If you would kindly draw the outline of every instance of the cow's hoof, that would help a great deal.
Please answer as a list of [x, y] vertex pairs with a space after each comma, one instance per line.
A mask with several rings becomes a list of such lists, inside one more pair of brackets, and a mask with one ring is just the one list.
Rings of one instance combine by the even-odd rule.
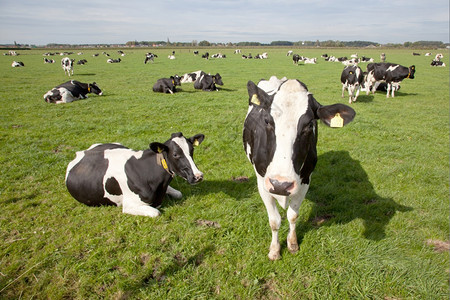
[[272, 251], [274, 252], [270, 251], [272, 252], [269, 252], [268, 256], [271, 261], [279, 260], [281, 257], [279, 250], [278, 252]]
[[298, 253], [299, 248], [298, 244], [288, 244], [288, 249], [290, 253], [295, 254], [297, 251]]

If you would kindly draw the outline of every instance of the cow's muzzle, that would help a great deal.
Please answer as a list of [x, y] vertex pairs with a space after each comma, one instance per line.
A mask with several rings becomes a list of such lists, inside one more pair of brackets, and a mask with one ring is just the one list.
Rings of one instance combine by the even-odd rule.
[[289, 196], [295, 188], [296, 184], [295, 181], [285, 181], [281, 179], [280, 180], [276, 179], [268, 178], [268, 183], [266, 180], [266, 188], [267, 186], [269, 192], [273, 194], [285, 196]]

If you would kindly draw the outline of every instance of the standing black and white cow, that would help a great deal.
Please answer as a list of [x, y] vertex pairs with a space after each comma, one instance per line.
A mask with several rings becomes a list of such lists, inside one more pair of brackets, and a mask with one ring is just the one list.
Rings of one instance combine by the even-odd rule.
[[[366, 81], [366, 87], [372, 86], [372, 93], [376, 92], [379, 83], [385, 81], [387, 84], [387, 91], [386, 96], [388, 99], [391, 92], [393, 98], [395, 95], [395, 90], [397, 90], [400, 83], [404, 78], [414, 79], [415, 70], [415, 66], [405, 67], [398, 64], [388, 63], [372, 63], [367, 66], [368, 73]], [[369, 90], [365, 91], [368, 95]]]
[[358, 97], [360, 92], [361, 86], [364, 80], [364, 76], [362, 71], [360, 67], [356, 66], [348, 66], [344, 68], [341, 74], [342, 92], [342, 99], [344, 96], [344, 92], [347, 88], [349, 95], [349, 103], [355, 102]]
[[147, 64], [148, 61], [151, 61], [152, 63], [154, 62], [154, 58], [158, 56], [157, 55], [152, 53], [146, 53], [146, 58], [145, 56], [144, 64]]
[[193, 160], [193, 147], [199, 145], [204, 139], [204, 134], [198, 134], [190, 138], [186, 138], [180, 133], [174, 133], [166, 143], [152, 142], [147, 150], [136, 151], [119, 144], [96, 144], [84, 151], [76, 152], [76, 158], [68, 165], [66, 173], [66, 185], [70, 194], [78, 201], [89, 206], [111, 205], [122, 206], [123, 213], [153, 217], [159, 216], [160, 212], [157, 208], [162, 202], [166, 194], [176, 198], [182, 198], [182, 193], [168, 186], [175, 175], [179, 175], [191, 184], [196, 184], [203, 180], [203, 173], [199, 171]]
[[219, 73], [216, 73], [216, 75], [211, 75], [207, 74], [204, 72], [202, 72], [199, 77], [198, 76], [196, 80], [194, 83], [194, 88], [196, 89], [200, 89], [204, 91], [218, 91], [218, 89], [215, 84], [223, 86], [223, 83], [222, 78]]
[[73, 67], [75, 59], [71, 59], [68, 57], [64, 57], [61, 61], [62, 67], [66, 75], [66, 72], [69, 77], [70, 77], [71, 73], [73, 76]]
[[101, 96], [102, 92], [95, 82], [91, 84], [87, 83], [82, 83], [78, 81], [72, 80], [73, 81], [68, 81], [56, 87], [49, 91], [43, 96], [45, 101], [49, 103], [56, 103], [56, 104], [72, 102], [76, 100], [88, 98], [87, 93], [93, 93]]
[[249, 107], [244, 124], [243, 135], [243, 144], [248, 158], [255, 168], [259, 193], [267, 209], [269, 221], [272, 232], [272, 240], [270, 246], [269, 259], [275, 260], [280, 258], [280, 244], [278, 240], [278, 233], [281, 222], [281, 217], [277, 208], [276, 201], [283, 209], [287, 209], [287, 217], [290, 227], [287, 239], [287, 245], [290, 252], [294, 253], [298, 250], [298, 246], [295, 227], [298, 216], [299, 208], [309, 188], [311, 175], [315, 167], [317, 159], [317, 119], [321, 119], [326, 125], [334, 127], [341, 127], [352, 121], [356, 113], [351, 107], [341, 104], [323, 106], [316, 101], [312, 94], [308, 92], [306, 85], [297, 80], [288, 80], [281, 83], [279, 87], [271, 90], [277, 91], [271, 95], [264, 90], [260, 88], [261, 82], [257, 86], [250, 80], [247, 85], [249, 97]]
[[164, 93], [168, 93], [172, 94], [176, 92], [176, 85], [181, 86], [180, 79], [181, 78], [177, 75], [173, 76], [169, 77], [171, 78], [162, 78], [157, 80], [153, 87], [153, 91], [156, 92]]

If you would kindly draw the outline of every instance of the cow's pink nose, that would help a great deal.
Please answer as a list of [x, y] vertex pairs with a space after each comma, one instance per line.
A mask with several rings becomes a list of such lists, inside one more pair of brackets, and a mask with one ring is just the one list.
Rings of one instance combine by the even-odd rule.
[[197, 182], [201, 182], [203, 179], [203, 173], [198, 173], [194, 175], [196, 183]]
[[291, 192], [295, 187], [295, 182], [293, 181], [287, 181], [269, 178], [270, 185], [268, 186], [269, 188], [269, 192], [275, 194], [279, 195], [288, 196], [292, 193]]

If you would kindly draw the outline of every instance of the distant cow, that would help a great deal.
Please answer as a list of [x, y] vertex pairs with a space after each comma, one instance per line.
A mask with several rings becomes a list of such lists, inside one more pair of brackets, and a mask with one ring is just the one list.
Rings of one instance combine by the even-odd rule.
[[45, 64], [49, 63], [52, 64], [50, 63], [55, 63], [55, 60], [46, 58], [42, 58], [44, 59], [44, 63], [47, 63]]
[[195, 82], [197, 78], [199, 78], [202, 73], [204, 73], [203, 71], [199, 70], [200, 71], [190, 72], [192, 73], [187, 73], [182, 76], [180, 80], [180, 83], [191, 83]]
[[321, 119], [326, 125], [334, 127], [341, 127], [352, 121], [356, 113], [351, 107], [341, 104], [336, 104], [324, 106], [317, 102], [304, 83], [297, 80], [286, 80], [277, 87], [275, 93], [271, 95], [259, 87], [263, 80], [257, 85], [250, 81], [247, 85], [249, 98], [248, 102], [249, 106], [243, 129], [243, 146], [249, 160], [253, 165], [257, 179], [258, 190], [267, 210], [270, 227], [272, 231], [272, 239], [268, 256], [270, 260], [280, 259], [280, 246], [278, 235], [282, 219], [278, 211], [277, 202], [283, 209], [287, 209], [287, 218], [290, 224], [287, 239], [288, 250], [293, 253], [299, 251], [296, 233], [296, 222], [299, 216], [299, 208], [309, 188], [312, 173], [317, 161], [317, 120]]
[[203, 57], [201, 58], [204, 58], [208, 60], [209, 58], [209, 53], [207, 52], [201, 56]]
[[154, 58], [158, 56], [157, 55], [152, 53], [146, 53], [146, 58], [145, 56], [144, 64], [147, 64], [148, 61], [151, 61], [152, 63], [154, 62]]
[[[405, 67], [398, 64], [388, 63], [372, 63], [367, 66], [368, 73], [366, 81], [366, 86], [368, 87], [372, 86], [372, 93], [374, 93], [377, 89], [378, 84], [383, 81], [387, 83], [387, 90], [386, 97], [388, 98], [391, 91], [392, 98], [394, 97], [396, 88], [404, 78], [414, 79], [415, 70], [415, 66]], [[367, 89], [366, 94], [370, 93]]]
[[361, 85], [364, 80], [364, 76], [362, 71], [360, 67], [356, 66], [348, 66], [344, 68], [341, 74], [342, 92], [342, 99], [344, 96], [344, 92], [347, 88], [349, 96], [349, 103], [355, 102], [360, 93]]
[[107, 63], [120, 63], [121, 61], [121, 59], [120, 58], [116, 59], [110, 59], [112, 58], [108, 59], [107, 58]]
[[168, 93], [172, 94], [176, 92], [176, 86], [181, 86], [180, 77], [177, 75], [173, 76], [169, 77], [171, 78], [162, 78], [157, 80], [153, 87], [153, 91], [156, 92], [164, 93]]
[[204, 91], [218, 91], [218, 89], [215, 84], [223, 86], [223, 83], [222, 78], [218, 72], [216, 75], [210, 75], [203, 72], [199, 76], [194, 83], [194, 88], [196, 89], [200, 89]]
[[77, 65], [84, 65], [88, 62], [87, 61], [86, 59], [82, 59], [78, 61], [77, 60]]
[[13, 67], [24, 67], [24, 63], [20, 61], [12, 61], [14, 62], [10, 65]]
[[431, 63], [431, 66], [444, 67], [446, 66], [444, 62], [440, 61], [433, 60]]
[[76, 152], [76, 158], [68, 164], [65, 180], [68, 191], [76, 200], [89, 206], [113, 205], [122, 206], [123, 213], [153, 217], [157, 217], [162, 213], [156, 208], [160, 206], [166, 194], [176, 198], [182, 198], [182, 193], [168, 186], [175, 175], [181, 176], [191, 184], [195, 184], [203, 181], [203, 173], [199, 171], [193, 160], [193, 148], [201, 143], [205, 137], [202, 133], [186, 139], [181, 133], [174, 133], [166, 143], [152, 142], [147, 150], [135, 151], [117, 143], [105, 144], [96, 144], [84, 151]]
[[71, 73], [73, 76], [73, 66], [75, 59], [70, 59], [69, 57], [65, 57], [61, 60], [61, 64], [63, 69], [66, 75], [66, 72], [69, 77], [70, 77]]
[[56, 103], [54, 104], [67, 103], [72, 102], [76, 100], [88, 98], [87, 93], [93, 93], [101, 96], [102, 92], [95, 82], [91, 83], [82, 83], [78, 81], [72, 80], [64, 83], [56, 87], [49, 91], [43, 96], [45, 101], [49, 103]]
[[300, 55], [296, 54], [294, 54], [293, 57], [293, 64], [297, 64], [298, 66], [298, 62], [302, 60], [302, 57]]

